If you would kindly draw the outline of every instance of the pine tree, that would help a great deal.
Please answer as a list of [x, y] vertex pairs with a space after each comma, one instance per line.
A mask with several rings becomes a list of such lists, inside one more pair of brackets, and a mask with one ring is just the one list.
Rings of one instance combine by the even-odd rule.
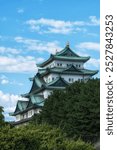
[[59, 127], [65, 132], [66, 132], [69, 137], [79, 138], [79, 137], [83, 138], [83, 140], [95, 142], [99, 137], [100, 133], [100, 80], [98, 79], [91, 79], [93, 80], [89, 80], [87, 83], [81, 82], [76, 82], [71, 85], [67, 87], [65, 91], [58, 90], [53, 92], [53, 94], [46, 99], [44, 106], [42, 110], [41, 114], [39, 114], [39, 123], [44, 122]]

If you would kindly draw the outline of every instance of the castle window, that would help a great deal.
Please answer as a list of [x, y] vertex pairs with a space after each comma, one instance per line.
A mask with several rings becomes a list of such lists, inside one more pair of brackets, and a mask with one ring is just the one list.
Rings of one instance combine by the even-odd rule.
[[80, 79], [77, 80], [80, 82]]
[[71, 82], [71, 78], [69, 78], [69, 82]]
[[62, 66], [62, 63], [59, 65]]
[[26, 118], [28, 118], [28, 113], [26, 113]]
[[52, 77], [52, 82], [54, 79], [54, 77]]
[[76, 66], [77, 67], [78, 67], [77, 63]]
[[73, 64], [67, 64], [67, 67], [71, 66]]
[[79, 69], [81, 67], [80, 63], [79, 65]]

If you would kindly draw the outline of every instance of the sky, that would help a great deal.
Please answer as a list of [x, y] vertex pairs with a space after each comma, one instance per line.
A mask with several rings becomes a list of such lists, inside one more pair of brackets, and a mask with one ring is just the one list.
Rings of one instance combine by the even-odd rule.
[[[0, 0], [0, 106], [4, 107], [5, 120], [10, 121], [15, 119], [9, 116], [9, 112], [13, 112], [15, 108], [17, 100], [22, 99], [20, 95], [29, 92], [32, 84], [29, 78], [34, 76], [37, 71], [36, 64], [45, 61], [49, 57], [51, 53], [55, 54], [56, 50], [59, 51], [63, 49], [69, 40], [71, 50], [72, 49], [76, 53], [81, 56], [89, 56], [92, 58], [85, 64], [85, 68], [95, 70], [99, 70], [100, 60], [100, 5], [99, 0], [37, 0]], [[99, 77], [99, 72], [98, 74], [94, 77]]]

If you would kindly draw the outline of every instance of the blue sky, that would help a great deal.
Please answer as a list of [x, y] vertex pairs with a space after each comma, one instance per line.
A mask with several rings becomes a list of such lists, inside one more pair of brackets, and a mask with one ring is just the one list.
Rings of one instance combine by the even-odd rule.
[[[91, 56], [91, 60], [86, 63], [85, 67], [89, 69], [99, 70], [100, 54], [99, 44], [100, 40], [100, 22], [99, 24], [100, 16], [100, 7], [99, 0], [55, 0], [19, 0], [11, 0], [13, 1], [5, 0], [0, 0], [0, 105], [4, 106], [5, 116], [5, 120], [11, 120], [14, 118], [9, 117], [8, 113], [14, 110], [17, 100], [21, 99], [20, 94], [26, 93], [30, 90], [31, 84], [28, 78], [33, 77], [37, 70], [35, 63], [40, 63], [47, 59], [51, 53], [55, 54], [56, 48], [58, 52], [63, 49], [68, 41], [70, 42], [70, 46], [72, 50], [78, 54], [84, 56]], [[99, 73], [97, 76], [99, 77]]]

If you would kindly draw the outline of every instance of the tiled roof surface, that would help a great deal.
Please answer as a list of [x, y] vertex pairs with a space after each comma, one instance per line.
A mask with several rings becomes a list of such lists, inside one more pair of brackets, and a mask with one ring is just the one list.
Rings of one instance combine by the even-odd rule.
[[71, 61], [76, 61], [85, 62], [89, 60], [91, 58], [89, 57], [83, 57], [78, 55], [72, 51], [69, 47], [70, 46], [66, 46], [62, 51], [58, 52], [54, 55], [51, 54], [49, 59], [40, 64], [37, 64], [37, 67], [42, 67], [46, 66], [46, 65], [54, 60], [59, 60], [68, 61], [66, 60]]

